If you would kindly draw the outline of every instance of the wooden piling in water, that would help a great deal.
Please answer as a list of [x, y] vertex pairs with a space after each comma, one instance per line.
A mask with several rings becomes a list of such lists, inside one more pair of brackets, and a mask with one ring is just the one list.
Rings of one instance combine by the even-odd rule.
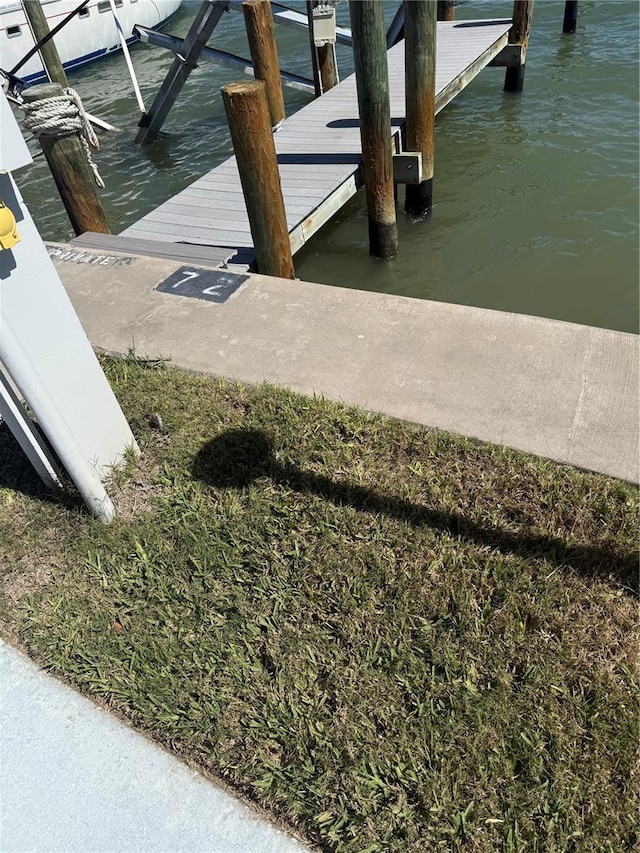
[[307, 16], [315, 93], [317, 97], [333, 88], [339, 81], [334, 45], [330, 44], [316, 46], [314, 41], [313, 8], [319, 5], [319, 0], [307, 0]]
[[292, 279], [295, 275], [285, 209], [264, 81], [250, 80], [224, 85], [221, 90], [232, 139], [245, 201], [258, 269], [263, 274]]
[[435, 145], [436, 36], [436, 8], [432, 0], [405, 0], [405, 88], [406, 110], [405, 141], [407, 151], [420, 152], [422, 156], [422, 183], [406, 185], [405, 209], [407, 213], [419, 216], [426, 216], [432, 207]]
[[[53, 39], [49, 39], [39, 50], [44, 66], [45, 71], [51, 82], [58, 84], [66, 89], [69, 84]], [[36, 44], [51, 33], [40, 2], [23, 2], [22, 7], [30, 25]]]
[[249, 46], [253, 65], [255, 78], [264, 81], [266, 94], [271, 118], [272, 127], [278, 127], [285, 118], [285, 108], [271, 5], [269, 0], [245, 0], [242, 5]]
[[398, 244], [390, 134], [390, 109], [385, 27], [381, 0], [350, 0], [350, 10], [363, 162], [363, 173], [367, 202], [370, 253], [375, 257], [389, 259], [397, 254]]
[[322, 93], [325, 93], [338, 84], [339, 80], [334, 45], [330, 44], [320, 45], [315, 47], [318, 57], [318, 61]]
[[531, 26], [531, 21], [533, 12], [534, 0], [514, 0], [511, 29], [509, 33], [509, 45], [516, 45], [521, 48], [519, 64], [507, 67], [505, 77], [504, 91], [519, 93], [523, 91], [525, 72], [526, 55]]
[[578, 0], [566, 0], [565, 4], [562, 33], [575, 33], [577, 27], [578, 5]]
[[437, 21], [451, 21], [455, 20], [454, 0], [437, 0]]
[[[76, 235], [89, 231], [94, 232], [111, 233], [105, 214], [99, 199], [93, 172], [87, 159], [87, 155], [80, 139], [79, 133], [66, 136], [60, 136], [43, 134], [39, 136], [39, 141], [54, 178], [59, 193]], [[58, 83], [48, 83], [30, 87], [24, 91], [23, 97], [26, 104], [32, 104], [42, 100], [63, 96], [63, 87]]]

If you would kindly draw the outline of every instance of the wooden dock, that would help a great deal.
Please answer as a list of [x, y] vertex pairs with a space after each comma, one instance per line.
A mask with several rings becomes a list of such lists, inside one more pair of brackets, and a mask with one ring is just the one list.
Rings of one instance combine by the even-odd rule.
[[[360, 169], [361, 153], [355, 75], [351, 75], [336, 87], [287, 118], [275, 135], [275, 140], [292, 250], [295, 254], [361, 187]], [[138, 250], [144, 254], [153, 254], [154, 241], [165, 243], [160, 253], [165, 256], [172, 250], [166, 243], [199, 245], [203, 254], [223, 266], [247, 265], [253, 260], [253, 245], [235, 158], [231, 157], [122, 232], [120, 249], [135, 252], [139, 240]], [[507, 45], [511, 20], [438, 22], [437, 42], [436, 113], [442, 109], [474, 79]], [[404, 41], [388, 51], [392, 133], [396, 137], [404, 123], [405, 107], [404, 84]], [[90, 247], [91, 239], [88, 234], [73, 242]], [[111, 248], [117, 250], [118, 238], [110, 238]]]

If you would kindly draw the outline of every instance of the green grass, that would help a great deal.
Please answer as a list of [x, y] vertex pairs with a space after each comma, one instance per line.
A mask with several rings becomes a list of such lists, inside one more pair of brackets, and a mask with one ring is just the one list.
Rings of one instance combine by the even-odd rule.
[[[89, 517], [75, 497], [49, 498], [26, 467], [6, 429], [0, 429], [1, 631], [49, 669], [268, 812], [279, 823], [326, 851], [631, 851], [638, 842], [637, 522], [639, 493], [627, 484], [267, 386], [249, 389], [130, 360], [105, 360], [105, 368], [145, 452], [113, 486], [121, 516], [108, 527]], [[163, 431], [149, 426], [155, 413], [161, 415]]]

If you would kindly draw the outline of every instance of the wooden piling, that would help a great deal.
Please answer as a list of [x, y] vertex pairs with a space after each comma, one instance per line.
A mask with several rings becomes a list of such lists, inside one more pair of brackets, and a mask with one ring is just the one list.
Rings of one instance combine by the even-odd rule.
[[405, 48], [406, 150], [422, 153], [422, 183], [406, 185], [405, 212], [418, 216], [426, 216], [432, 208], [435, 143], [436, 38], [436, 8], [432, 0], [405, 0]]
[[324, 44], [326, 45], [316, 46], [322, 91], [322, 93], [325, 93], [337, 85], [339, 81], [334, 44]]
[[578, 0], [566, 0], [565, 5], [562, 33], [575, 33], [577, 27], [578, 5]]
[[314, 42], [313, 19], [313, 8], [319, 4], [319, 0], [307, 0], [307, 15], [315, 93], [317, 97], [334, 87], [339, 81], [334, 45], [330, 44], [316, 46]]
[[285, 278], [295, 277], [285, 209], [264, 81], [250, 80], [224, 85], [221, 90], [232, 139], [247, 210], [256, 256], [258, 271], [264, 274]]
[[454, 0], [437, 0], [437, 21], [451, 21], [455, 20]]
[[[39, 135], [39, 141], [54, 178], [59, 193], [76, 235], [89, 231], [94, 232], [111, 233], [105, 214], [99, 199], [93, 172], [88, 161], [79, 133], [63, 137], [43, 135]], [[30, 87], [23, 92], [24, 103], [31, 104], [48, 98], [59, 97], [63, 94], [63, 87], [57, 83], [48, 83]]]
[[363, 174], [367, 200], [370, 253], [375, 257], [387, 259], [397, 255], [398, 243], [393, 180], [389, 91], [385, 27], [381, 0], [350, 0], [350, 10], [363, 162]]
[[245, 0], [242, 5], [255, 78], [264, 81], [266, 94], [271, 118], [272, 127], [278, 127], [285, 118], [285, 108], [271, 5], [269, 0]]
[[312, 70], [312, 74], [314, 85], [315, 97], [320, 97], [322, 93], [322, 84], [320, 72], [319, 59], [317, 51], [314, 43], [312, 9], [313, 11], [313, 0], [307, 0], [306, 7], [311, 56]]
[[[45, 72], [51, 81], [67, 89], [69, 84], [53, 39], [49, 39], [39, 50], [44, 66]], [[30, 26], [36, 43], [48, 36], [50, 31], [43, 9], [39, 0], [27, 0], [22, 6]]]
[[520, 93], [523, 89], [525, 73], [526, 54], [531, 27], [531, 21], [533, 12], [534, 0], [514, 0], [512, 16], [512, 26], [510, 30], [508, 39], [509, 45], [519, 45], [521, 49], [520, 63], [506, 68], [504, 91]]

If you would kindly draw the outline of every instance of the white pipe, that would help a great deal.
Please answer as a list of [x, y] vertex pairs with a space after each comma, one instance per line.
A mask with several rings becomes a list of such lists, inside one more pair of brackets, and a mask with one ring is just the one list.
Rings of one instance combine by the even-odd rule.
[[104, 130], [115, 132], [119, 132], [118, 128], [107, 122], [92, 115], [85, 110], [85, 113], [89, 121], [94, 125]]
[[127, 41], [118, 16], [115, 4], [115, 0], [110, 0], [110, 4], [120, 41], [131, 79], [134, 91], [140, 112], [144, 114], [146, 112], [128, 48]]
[[0, 317], [2, 332], [0, 339], [0, 361], [4, 366], [40, 422], [67, 472], [77, 487], [85, 502], [92, 512], [104, 522], [110, 522], [115, 514], [114, 506], [98, 476], [88, 460], [84, 458], [75, 438], [66, 421], [23, 347], [6, 317]]

